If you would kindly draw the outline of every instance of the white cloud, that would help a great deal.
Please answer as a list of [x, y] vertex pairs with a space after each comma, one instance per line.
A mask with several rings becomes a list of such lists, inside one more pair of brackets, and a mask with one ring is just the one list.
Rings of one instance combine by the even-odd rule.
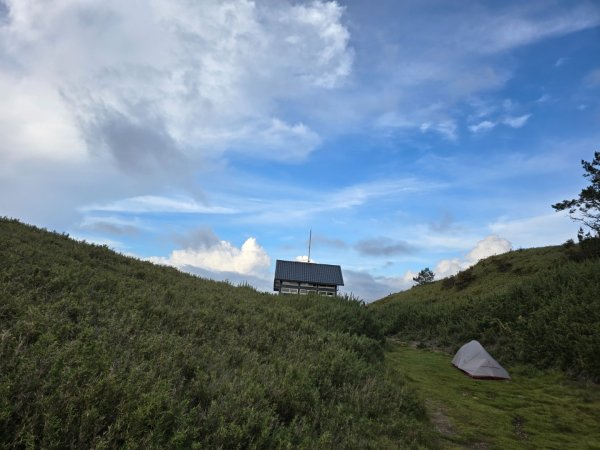
[[454, 275], [467, 267], [464, 261], [454, 258], [456, 259], [448, 259], [439, 261], [435, 268], [434, 272], [437, 280], [442, 279]]
[[479, 21], [470, 23], [470, 30], [463, 31], [476, 34], [479, 38], [467, 44], [473, 49], [484, 53], [504, 51], [519, 46], [531, 44], [543, 39], [570, 33], [596, 26], [600, 21], [600, 14], [596, 8], [582, 5], [556, 15], [551, 14], [544, 14], [537, 10], [536, 5], [531, 5], [531, 9], [525, 8], [518, 10], [513, 10], [513, 14], [500, 14], [493, 17], [479, 17]]
[[244, 128], [236, 139], [236, 142], [232, 142], [232, 150], [238, 152], [244, 153], [251, 150], [254, 155], [260, 156], [266, 159], [289, 161], [299, 161], [303, 159], [320, 145], [321, 139], [318, 134], [302, 123], [291, 125], [274, 117], [271, 121], [260, 126]]
[[[391, 2], [373, 12], [368, 5], [356, 13], [377, 18], [368, 30], [370, 47], [383, 49], [371, 57], [378, 70], [375, 74], [382, 73], [382, 79], [369, 80], [374, 88], [362, 102], [361, 109], [372, 111], [377, 118], [375, 125], [400, 130], [438, 131], [451, 139], [455, 139], [455, 131], [450, 127], [441, 127], [437, 130], [432, 125], [447, 120], [454, 120], [461, 113], [456, 104], [501, 87], [512, 77], [512, 70], [503, 57], [511, 50], [547, 39], [595, 27], [600, 23], [600, 12], [589, 4], [579, 4], [569, 7], [558, 4], [548, 5], [542, 2], [490, 4], [468, 3], [457, 9], [444, 8], [443, 3], [433, 1], [405, 2]], [[399, 42], [391, 42], [385, 37], [397, 35], [399, 29], [401, 34]], [[440, 35], [451, 36], [451, 39], [438, 40]], [[361, 8], [353, 4], [354, 9]]]
[[169, 257], [155, 257], [149, 258], [152, 262], [170, 265], [183, 269], [194, 268], [214, 272], [228, 272], [264, 278], [270, 265], [270, 257], [258, 243], [255, 238], [251, 237], [246, 240], [239, 249], [227, 241], [222, 240], [209, 246], [201, 246], [197, 248], [192, 248], [173, 250]]
[[[409, 178], [408, 179], [386, 180], [356, 184], [330, 192], [314, 191], [303, 189], [287, 195], [284, 202], [278, 198], [264, 199], [253, 204], [246, 201], [239, 205], [239, 210], [250, 214], [244, 220], [254, 223], [276, 223], [303, 220], [324, 212], [330, 213], [336, 210], [350, 210], [384, 198], [405, 195], [412, 193], [428, 191], [439, 189], [442, 184]], [[268, 186], [264, 188], [274, 193], [282, 189], [281, 186]]]
[[128, 198], [105, 204], [100, 204], [92, 205], [82, 208], [82, 211], [101, 211], [114, 212], [137, 213], [191, 213], [214, 214], [229, 214], [235, 212], [231, 209], [217, 206], [210, 206], [202, 204], [191, 198], [186, 196], [168, 197], [148, 195]]
[[[503, 124], [509, 126], [513, 128], [519, 128], [523, 127], [531, 116], [531, 114], [526, 114], [519, 116], [508, 116], [502, 119], [501, 122]], [[484, 120], [476, 124], [472, 125], [468, 127], [471, 132], [476, 133], [481, 133], [486, 132], [491, 130], [497, 126], [499, 122], [490, 120]], [[512, 109], [512, 102], [509, 100], [505, 100], [504, 109]], [[547, 99], [541, 99], [537, 101], [544, 101]]]
[[[144, 130], [158, 130], [166, 141], [188, 156], [205, 158], [220, 155], [231, 147], [264, 158], [299, 160], [320, 143], [317, 133], [301, 122], [287, 123], [277, 115], [277, 103], [338, 87], [350, 75], [353, 59], [349, 31], [343, 23], [344, 8], [334, 2], [315, 1], [305, 5], [280, 2], [267, 5], [246, 0], [189, 2], [182, 0], [155, 0], [145, 3], [112, 1], [93, 3], [72, 1], [47, 3], [41, 0], [7, 1], [10, 20], [0, 31], [0, 57], [15, 63], [2, 68], [15, 73], [0, 83], [12, 86], [6, 92], [21, 92], [6, 99], [0, 107], [0, 124], [8, 127], [13, 121], [29, 132], [30, 145], [19, 146], [20, 154], [29, 156], [44, 142], [43, 150], [49, 153], [66, 151], [74, 146], [79, 153], [86, 143], [97, 148], [100, 141], [117, 160], [123, 152], [135, 152], [136, 165], [149, 155], [146, 148], [134, 148], [126, 142], [105, 139], [107, 118], [119, 117], [119, 123], [130, 123]], [[259, 145], [242, 146], [238, 144], [249, 139], [266, 145], [266, 151]], [[22, 87], [13, 80], [28, 80]], [[80, 140], [77, 129], [87, 140]]]
[[11, 161], [27, 160], [32, 157], [60, 163], [65, 161], [80, 162], [86, 159], [87, 154], [84, 143], [69, 111], [59, 93], [55, 88], [44, 81], [0, 72], [0, 92], [2, 92], [2, 101], [0, 105], [0, 134], [2, 138], [0, 149], [4, 165]]
[[490, 256], [505, 253], [512, 249], [512, 244], [507, 240], [496, 235], [491, 235], [478, 242], [474, 248], [466, 255], [465, 262], [473, 264]]
[[[447, 139], [452, 141], [456, 140], [457, 136], [456, 131], [457, 128], [455, 120], [446, 119], [441, 121], [435, 122], [428, 121], [423, 123], [419, 126], [419, 130], [424, 133], [429, 132], [435, 132], [441, 135]], [[410, 122], [404, 125], [399, 122], [393, 125], [396, 126], [406, 126], [408, 127], [413, 126]], [[402, 120], [400, 117], [398, 120]]]
[[[389, 294], [411, 288], [415, 284], [413, 278], [419, 275], [417, 271], [408, 270], [402, 276], [374, 276], [364, 271], [344, 270], [345, 284], [345, 291], [350, 292], [368, 301], [374, 300]], [[457, 258], [438, 261], [434, 271], [436, 281], [453, 275], [475, 264], [480, 260], [490, 256], [504, 253], [510, 251], [512, 247], [510, 242], [495, 235], [490, 235], [477, 243], [462, 259]]]
[[519, 128], [523, 127], [531, 116], [531, 114], [527, 114], [515, 117], [509, 116], [503, 119], [503, 124], [504, 124], [513, 128]]
[[452, 141], [457, 139], [456, 128], [457, 130], [456, 122], [453, 120], [445, 120], [434, 124], [431, 128], [443, 136]]
[[512, 249], [512, 244], [507, 240], [496, 235], [491, 235], [479, 241], [473, 249], [462, 259], [452, 259], [439, 261], [434, 272], [438, 280], [455, 274], [470, 267], [479, 261], [493, 255], [505, 253]]
[[474, 133], [476, 133], [488, 131], [492, 129], [496, 126], [496, 123], [488, 120], [485, 120], [477, 124], [469, 126], [469, 130]]

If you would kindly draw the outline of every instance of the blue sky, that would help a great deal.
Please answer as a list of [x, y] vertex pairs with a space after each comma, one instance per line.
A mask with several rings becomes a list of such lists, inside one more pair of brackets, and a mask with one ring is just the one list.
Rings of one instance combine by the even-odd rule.
[[585, 183], [579, 160], [592, 158], [600, 138], [600, 4], [595, 1], [466, 2], [416, 1], [345, 2], [152, 0], [148, 1], [0, 0], [0, 213], [93, 242], [104, 243], [121, 252], [215, 279], [245, 280], [266, 291], [271, 287], [275, 260], [306, 257], [309, 229], [313, 231], [312, 260], [342, 265], [347, 291], [369, 301], [411, 286], [414, 274], [427, 265], [441, 278], [465, 268], [484, 257], [512, 249], [558, 244], [576, 235], [577, 225], [551, 209], [550, 204], [576, 196]]

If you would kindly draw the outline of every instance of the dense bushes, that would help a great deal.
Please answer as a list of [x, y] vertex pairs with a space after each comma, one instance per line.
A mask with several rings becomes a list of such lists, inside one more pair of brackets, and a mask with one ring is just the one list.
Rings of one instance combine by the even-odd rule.
[[425, 411], [402, 382], [387, 376], [382, 365], [382, 333], [372, 314], [361, 302], [346, 298], [332, 300], [319, 297], [277, 297], [223, 283], [212, 282], [115, 254], [106, 248], [78, 243], [58, 234], [45, 232], [8, 220], [0, 220], [0, 447], [9, 448], [390, 448], [432, 445], [422, 424]]
[[[537, 271], [519, 264], [521, 258], [526, 258], [529, 251], [505, 256], [486, 261], [471, 269], [470, 283], [474, 283], [476, 272], [478, 284], [468, 291], [443, 280], [437, 290], [431, 290], [429, 298], [413, 298], [410, 291], [373, 307], [380, 318], [386, 334], [396, 334], [406, 339], [422, 341], [454, 350], [471, 339], [478, 339], [503, 363], [527, 363], [543, 368], [552, 367], [559, 368], [574, 375], [600, 381], [600, 300], [600, 259], [588, 258], [575, 262], [563, 254], [567, 249], [556, 247], [545, 255], [540, 254]], [[503, 289], [485, 288], [499, 273], [503, 277]]]

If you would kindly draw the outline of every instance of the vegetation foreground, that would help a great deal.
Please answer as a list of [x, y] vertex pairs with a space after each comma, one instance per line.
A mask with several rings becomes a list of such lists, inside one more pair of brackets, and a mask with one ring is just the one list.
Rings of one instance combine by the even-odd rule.
[[[474, 448], [599, 448], [600, 396], [596, 383], [600, 374], [600, 258], [587, 256], [579, 245], [526, 250], [490, 258], [452, 278], [419, 286], [368, 306], [354, 299], [310, 296], [274, 296], [243, 287], [206, 280], [115, 253], [104, 247], [79, 242], [8, 219], [0, 219], [0, 448], [426, 448], [467, 446]], [[512, 382], [476, 382], [450, 367], [451, 352], [470, 339], [479, 339], [513, 375]], [[386, 343], [386, 335], [414, 342], [420, 347], [444, 347], [449, 353], [422, 351]], [[568, 381], [565, 375], [586, 381]]]
[[445, 448], [516, 449], [600, 449], [600, 386], [568, 380], [561, 372], [536, 370], [529, 367], [507, 367], [512, 377], [512, 381], [489, 381], [473, 380], [449, 364], [451, 356], [445, 353], [417, 349], [404, 345], [392, 344], [386, 358], [387, 364], [407, 378], [426, 402], [429, 412]]
[[383, 337], [370, 312], [360, 301], [314, 297], [278, 297], [203, 279], [116, 254], [105, 247], [85, 244], [4, 218], [0, 224], [0, 448], [405, 448], [434, 446], [425, 410], [412, 391], [397, 379], [391, 379], [383, 365]]
[[573, 377], [600, 382], [600, 271], [600, 259], [598, 251], [598, 240], [588, 240], [585, 246], [570, 244], [559, 246], [514, 251], [482, 260], [476, 265], [450, 278], [416, 287], [380, 300], [372, 305], [386, 335], [395, 336], [404, 341], [416, 341], [425, 346], [443, 348], [452, 353], [469, 340], [477, 339], [503, 364], [527, 364], [542, 369], [559, 369]]

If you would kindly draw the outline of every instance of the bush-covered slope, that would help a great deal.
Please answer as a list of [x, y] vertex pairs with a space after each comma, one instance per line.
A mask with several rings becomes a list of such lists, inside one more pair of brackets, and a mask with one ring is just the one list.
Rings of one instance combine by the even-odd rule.
[[0, 222], [0, 448], [391, 448], [430, 445], [427, 428], [422, 425], [424, 410], [405, 386], [387, 377], [382, 364], [382, 335], [371, 311], [355, 300], [312, 297], [277, 297], [206, 280], [116, 254], [105, 247], [85, 244], [4, 218]]
[[542, 368], [551, 367], [559, 368], [572, 374], [600, 381], [600, 268], [600, 259], [596, 257], [585, 258], [578, 246], [559, 246], [515, 251], [483, 260], [470, 269], [448, 279], [417, 287], [385, 298], [372, 305], [384, 328], [385, 334], [454, 349], [473, 338], [479, 340], [503, 363], [528, 363]]

